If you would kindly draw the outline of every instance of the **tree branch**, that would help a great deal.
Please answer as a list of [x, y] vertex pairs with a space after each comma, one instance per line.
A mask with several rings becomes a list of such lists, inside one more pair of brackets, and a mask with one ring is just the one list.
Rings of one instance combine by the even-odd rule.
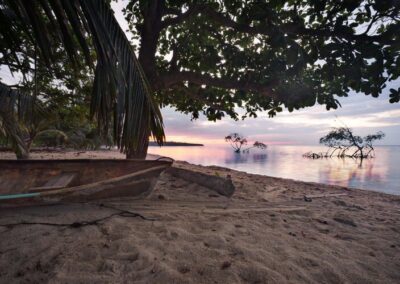
[[221, 111], [229, 112], [229, 109], [225, 108], [220, 105], [216, 104], [215, 102], [211, 102], [206, 98], [200, 94], [201, 87], [199, 85], [197, 91], [193, 91], [188, 88], [182, 84], [181, 85], [178, 90], [182, 90], [185, 94], [187, 97], [191, 97], [191, 98], [204, 104], [216, 110]]
[[354, 34], [341, 30], [319, 29], [311, 29], [307, 28], [303, 25], [292, 23], [283, 24], [278, 27], [273, 25], [269, 28], [261, 27], [254, 27], [244, 24], [239, 24], [227, 16], [206, 6], [195, 6], [194, 10], [200, 11], [210, 19], [215, 21], [222, 25], [233, 29], [237, 31], [254, 35], [260, 34], [269, 36], [273, 35], [274, 30], [278, 29], [283, 33], [296, 36], [303, 35], [323, 37], [336, 37], [343, 38], [350, 41], [371, 42], [379, 42], [385, 44], [392, 44], [397, 41], [389, 38], [393, 34], [394, 30], [389, 30], [379, 35]]
[[231, 89], [247, 91], [253, 91], [264, 95], [271, 98], [278, 98], [272, 88], [277, 85], [277, 82], [272, 82], [266, 85], [248, 81], [242, 80], [236, 80], [229, 78], [216, 78], [205, 74], [201, 74], [193, 72], [187, 71], [182, 71], [180, 72], [174, 72], [166, 73], [162, 75], [158, 78], [158, 83], [155, 87], [155, 91], [171, 87], [176, 84], [187, 81], [193, 83], [200, 85], [204, 85], [218, 87], [227, 89]]
[[163, 29], [169, 26], [174, 25], [181, 23], [188, 18], [200, 12], [201, 10], [201, 6], [196, 6], [189, 8], [186, 12], [182, 13], [181, 13], [175, 10], [167, 9], [166, 10], [166, 14], [175, 14], [176, 16], [177, 17], [170, 18], [170, 17], [163, 20], [161, 26], [162, 30]]

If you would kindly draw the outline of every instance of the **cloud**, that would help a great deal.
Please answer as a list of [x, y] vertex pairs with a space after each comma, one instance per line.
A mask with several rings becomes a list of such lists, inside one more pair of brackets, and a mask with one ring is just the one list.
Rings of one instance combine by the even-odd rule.
[[276, 123], [284, 125], [302, 125], [303, 127], [318, 126], [322, 126], [337, 127], [342, 125], [346, 125], [351, 128], [371, 128], [393, 126], [400, 125], [400, 110], [388, 110], [390, 111], [385, 111], [373, 113], [366, 113], [362, 115], [344, 115], [337, 118], [333, 116], [327, 117], [322, 114], [317, 113], [285, 114], [278, 118], [277, 117]]
[[243, 121], [234, 121], [228, 118], [215, 122], [210, 122], [204, 116], [194, 121], [190, 121], [190, 116], [177, 112], [172, 108], [162, 109], [165, 119], [167, 138], [174, 137], [174, 139], [189, 139], [193, 142], [197, 140], [203, 143], [224, 143], [223, 137], [232, 132], [238, 132], [246, 136], [251, 140], [257, 140], [272, 144], [276, 143], [283, 144], [317, 144], [320, 138], [333, 127], [340, 127], [343, 123], [350, 127], [359, 135], [364, 135], [382, 130], [387, 134], [382, 144], [398, 145], [400, 140], [400, 113], [399, 104], [390, 104], [387, 97], [374, 98], [360, 94], [353, 93], [349, 97], [341, 98], [342, 108], [335, 110], [327, 111], [324, 106], [319, 105], [293, 112], [284, 111], [273, 118], [269, 118], [265, 112], [258, 113], [259, 117], [255, 119], [249, 117]]

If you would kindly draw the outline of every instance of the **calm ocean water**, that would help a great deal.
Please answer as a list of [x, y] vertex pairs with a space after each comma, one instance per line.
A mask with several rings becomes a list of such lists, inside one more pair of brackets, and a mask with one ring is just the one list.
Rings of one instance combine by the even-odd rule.
[[228, 145], [208, 146], [200, 147], [149, 147], [149, 153], [172, 157], [177, 160], [184, 160], [194, 164], [209, 165], [215, 165], [252, 173], [298, 180], [331, 184], [364, 189], [400, 195], [400, 146], [376, 146], [376, 157], [371, 159], [365, 159], [360, 166], [359, 161], [351, 159], [341, 159], [335, 158], [316, 160], [303, 159], [302, 154], [309, 151], [318, 152], [326, 149], [319, 146], [302, 146], [270, 145], [267, 150], [251, 150], [250, 153], [235, 154]]

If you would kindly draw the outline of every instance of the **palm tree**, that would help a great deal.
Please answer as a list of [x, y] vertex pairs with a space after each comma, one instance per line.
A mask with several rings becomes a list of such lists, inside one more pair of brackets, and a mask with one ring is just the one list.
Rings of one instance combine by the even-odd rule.
[[40, 104], [32, 96], [12, 89], [0, 82], [0, 132], [1, 136], [6, 137], [10, 140], [13, 149], [18, 159], [29, 159], [29, 151], [30, 145], [27, 131], [24, 131], [23, 126], [24, 122], [32, 121], [34, 115], [36, 118], [41, 115], [42, 111]]
[[66, 139], [67, 135], [63, 131], [54, 128], [54, 123], [56, 119], [56, 110], [53, 106], [44, 104], [33, 95], [17, 90], [12, 89], [6, 85], [0, 82], [0, 137], [4, 137], [11, 145], [18, 159], [29, 159], [29, 152], [34, 141], [38, 138], [48, 135], [52, 135], [57, 137]]
[[[57, 41], [61, 41], [73, 66], [80, 68], [79, 55], [83, 54], [88, 65], [93, 66], [95, 76], [91, 101], [91, 112], [105, 132], [108, 132], [108, 126], [113, 122], [113, 129], [114, 139], [119, 148], [127, 154], [127, 158], [142, 158], [146, 156], [149, 136], [153, 137], [157, 143], [162, 144], [165, 140], [162, 117], [158, 105], [154, 102], [149, 85], [142, 69], [126, 36], [117, 22], [107, 0], [0, 0], [0, 54], [8, 56], [18, 62], [18, 48], [19, 38], [22, 32], [33, 44], [38, 46], [39, 51], [47, 66], [51, 68], [52, 60]], [[96, 60], [92, 60], [90, 52], [91, 43], [96, 51]], [[51, 30], [47, 28], [51, 23]]]

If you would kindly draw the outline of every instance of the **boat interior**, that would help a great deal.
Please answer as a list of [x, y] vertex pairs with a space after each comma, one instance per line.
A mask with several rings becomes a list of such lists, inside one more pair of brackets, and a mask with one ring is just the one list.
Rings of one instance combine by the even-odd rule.
[[136, 172], [159, 166], [169, 167], [172, 161], [142, 160], [80, 160], [0, 160], [0, 194], [8, 194], [34, 192], [39, 192], [69, 187], [73, 187], [98, 182], [105, 181], [112, 178], [121, 177]]

